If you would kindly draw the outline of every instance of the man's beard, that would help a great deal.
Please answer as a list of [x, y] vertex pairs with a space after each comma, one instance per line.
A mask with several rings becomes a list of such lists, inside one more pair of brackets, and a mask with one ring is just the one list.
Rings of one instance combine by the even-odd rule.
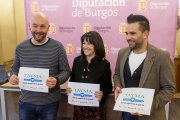
[[142, 48], [142, 44], [138, 43], [135, 43], [133, 47], [130, 48], [133, 50], [137, 50]]
[[33, 34], [33, 38], [39, 43], [43, 42], [45, 40], [46, 36], [44, 34], [40, 34], [42, 36], [40, 37], [36, 37], [38, 34]]

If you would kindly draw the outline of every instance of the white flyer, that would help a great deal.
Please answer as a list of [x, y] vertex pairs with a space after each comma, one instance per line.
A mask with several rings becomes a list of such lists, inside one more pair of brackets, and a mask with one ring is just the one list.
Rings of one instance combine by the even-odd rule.
[[46, 92], [47, 94], [48, 90], [48, 86], [46, 86], [46, 81], [49, 77], [49, 69], [35, 68], [24, 67], [20, 67], [19, 73], [18, 76], [20, 80], [19, 81], [19, 87], [22, 89], [31, 91], [42, 92]]
[[114, 110], [120, 111], [131, 112], [137, 112], [144, 115], [150, 115], [151, 108], [154, 95], [154, 91], [155, 91], [154, 89], [140, 88], [123, 88], [122, 91], [122, 93], [120, 93], [116, 101], [114, 108]]
[[81, 83], [74, 82], [68, 82], [68, 87], [70, 87], [72, 91], [68, 96], [68, 103], [71, 104], [79, 106], [94, 106], [98, 107], [99, 106], [99, 102], [97, 98], [96, 98], [94, 94], [96, 92], [94, 91], [99, 91], [100, 89], [100, 85], [98, 84]]

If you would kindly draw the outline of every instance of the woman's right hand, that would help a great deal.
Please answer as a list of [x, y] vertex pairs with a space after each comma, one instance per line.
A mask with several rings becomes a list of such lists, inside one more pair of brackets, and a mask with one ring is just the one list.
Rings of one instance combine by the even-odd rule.
[[73, 90], [69, 87], [67, 87], [66, 90], [66, 94], [69, 95], [72, 91]]

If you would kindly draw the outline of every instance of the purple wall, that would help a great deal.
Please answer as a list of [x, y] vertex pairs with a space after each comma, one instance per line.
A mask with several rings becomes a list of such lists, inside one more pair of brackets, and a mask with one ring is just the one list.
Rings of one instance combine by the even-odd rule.
[[130, 13], [137, 14], [141, 14], [146, 16], [150, 21], [151, 29], [149, 38], [149, 42], [160, 48], [164, 49], [169, 51], [173, 60], [174, 56], [175, 41], [176, 31], [177, 18], [178, 6], [178, 0], [25, 0], [26, 28], [27, 33], [27, 37], [32, 37], [28, 27], [29, 21], [32, 14], [36, 11], [41, 11], [47, 14], [49, 18], [51, 25], [49, 33], [49, 36], [63, 43], [67, 53], [70, 65], [72, 65], [73, 60], [76, 56], [80, 54], [80, 38], [83, 33], [87, 31], [92, 30], [98, 31], [101, 35], [104, 41], [107, 53], [107, 58], [111, 63], [112, 72], [114, 72], [114, 69], [118, 51], [119, 49], [128, 45], [126, 41], [125, 36], [123, 33], [124, 27], [124, 23], [126, 23], [126, 18]]

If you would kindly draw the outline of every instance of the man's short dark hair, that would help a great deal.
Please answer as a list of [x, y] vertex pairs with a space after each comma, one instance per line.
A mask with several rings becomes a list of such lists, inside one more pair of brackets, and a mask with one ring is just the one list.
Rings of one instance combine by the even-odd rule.
[[145, 30], [150, 31], [150, 28], [149, 21], [145, 16], [141, 15], [136, 15], [130, 14], [127, 18], [127, 22], [128, 24], [138, 22], [140, 26], [140, 29], [143, 33]]

